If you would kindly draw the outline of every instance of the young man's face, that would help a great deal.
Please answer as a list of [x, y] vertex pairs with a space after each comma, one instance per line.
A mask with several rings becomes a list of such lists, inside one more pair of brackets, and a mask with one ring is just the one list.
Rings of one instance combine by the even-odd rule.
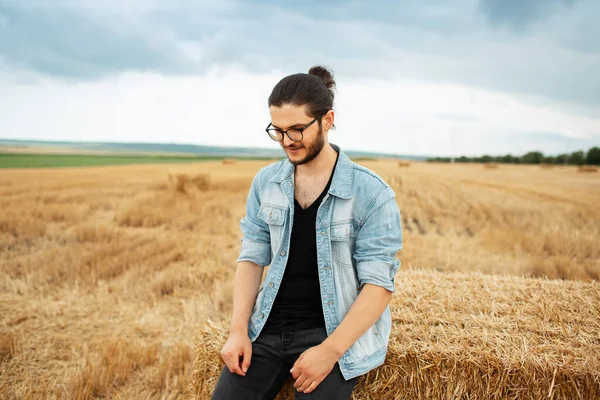
[[[321, 123], [316, 121], [303, 130], [302, 141], [298, 142], [291, 140], [285, 133], [283, 139], [280, 143], [292, 164], [297, 165], [308, 163], [318, 156], [325, 144], [326, 140]], [[283, 130], [287, 130], [291, 128], [303, 128], [315, 119], [307, 115], [306, 110], [304, 106], [294, 106], [286, 104], [281, 107], [270, 106], [270, 111], [272, 126]]]

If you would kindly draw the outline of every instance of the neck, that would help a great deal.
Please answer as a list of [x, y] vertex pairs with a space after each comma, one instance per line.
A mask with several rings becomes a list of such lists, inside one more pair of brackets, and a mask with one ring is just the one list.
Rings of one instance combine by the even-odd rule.
[[315, 177], [325, 174], [330, 174], [335, 164], [337, 153], [329, 143], [327, 142], [317, 157], [308, 163], [296, 166], [296, 174], [300, 174], [304, 176]]

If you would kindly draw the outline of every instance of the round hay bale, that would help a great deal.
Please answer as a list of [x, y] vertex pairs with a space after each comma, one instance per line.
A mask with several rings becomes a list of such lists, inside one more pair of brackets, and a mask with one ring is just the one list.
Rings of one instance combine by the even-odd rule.
[[[415, 269], [400, 272], [396, 285], [398, 290], [391, 303], [393, 326], [386, 363], [360, 378], [353, 399], [385, 399], [418, 398], [436, 399], [459, 398], [483, 399], [600, 398], [600, 284], [581, 282], [455, 272], [451, 273]], [[219, 353], [227, 337], [226, 327], [208, 324], [199, 339], [192, 381], [196, 399], [209, 399], [223, 365]], [[277, 399], [291, 398], [293, 388], [289, 379]]]
[[403, 160], [399, 160], [397, 163], [399, 167], [410, 167], [411, 163], [410, 161]]
[[190, 183], [191, 183], [198, 189], [202, 191], [208, 190], [210, 187], [210, 183], [211, 179], [210, 175], [202, 173], [194, 176], [190, 177]]
[[202, 191], [209, 190], [211, 178], [208, 174], [201, 173], [196, 175], [178, 174], [168, 174], [168, 183], [169, 187], [179, 193], [185, 193], [189, 191], [192, 187]]
[[583, 165], [578, 167], [578, 171], [581, 172], [597, 172], [598, 168], [597, 166], [589, 165]]
[[495, 169], [499, 168], [499, 164], [498, 163], [494, 163], [490, 162], [488, 163], [484, 163], [484, 167], [487, 169]]
[[540, 168], [547, 169], [552, 169], [556, 166], [554, 164], [544, 163], [539, 165], [542, 167]]
[[371, 161], [377, 161], [377, 159], [372, 157], [360, 156], [362, 157], [355, 157], [351, 158], [352, 161], [356, 163], [366, 162]]
[[223, 164], [228, 165], [234, 164], [238, 161], [236, 159], [230, 158], [224, 158], [222, 161]]
[[168, 177], [168, 181], [169, 187], [179, 193], [185, 193], [185, 186], [189, 179], [187, 175], [185, 174], [173, 174], [169, 173]]

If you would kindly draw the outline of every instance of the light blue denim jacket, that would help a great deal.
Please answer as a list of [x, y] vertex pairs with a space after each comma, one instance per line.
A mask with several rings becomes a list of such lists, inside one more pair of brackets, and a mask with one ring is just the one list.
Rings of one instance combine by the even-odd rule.
[[[393, 189], [375, 173], [353, 162], [337, 146], [331, 145], [340, 153], [330, 188], [318, 209], [316, 221], [317, 257], [323, 311], [328, 336], [338, 327], [365, 283], [383, 287], [394, 293], [394, 278], [400, 266], [400, 261], [394, 257], [402, 247], [402, 231], [399, 211]], [[241, 221], [242, 245], [238, 261], [250, 261], [269, 268], [259, 291], [248, 326], [251, 342], [258, 337], [268, 317], [282, 279], [288, 258], [294, 210], [294, 167], [287, 158], [261, 169], [254, 177], [247, 200], [246, 215]], [[357, 340], [339, 360], [340, 369], [346, 380], [361, 375], [384, 363], [391, 329], [391, 314], [388, 306], [373, 326]]]

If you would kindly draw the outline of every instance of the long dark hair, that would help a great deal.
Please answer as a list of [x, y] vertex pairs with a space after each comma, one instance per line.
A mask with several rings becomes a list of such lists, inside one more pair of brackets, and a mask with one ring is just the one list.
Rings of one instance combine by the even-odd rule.
[[313, 66], [308, 73], [299, 73], [287, 76], [277, 83], [268, 99], [268, 105], [273, 106], [280, 107], [285, 104], [297, 106], [306, 106], [308, 115], [312, 117], [321, 119], [333, 106], [335, 83], [332, 71], [322, 66]]

